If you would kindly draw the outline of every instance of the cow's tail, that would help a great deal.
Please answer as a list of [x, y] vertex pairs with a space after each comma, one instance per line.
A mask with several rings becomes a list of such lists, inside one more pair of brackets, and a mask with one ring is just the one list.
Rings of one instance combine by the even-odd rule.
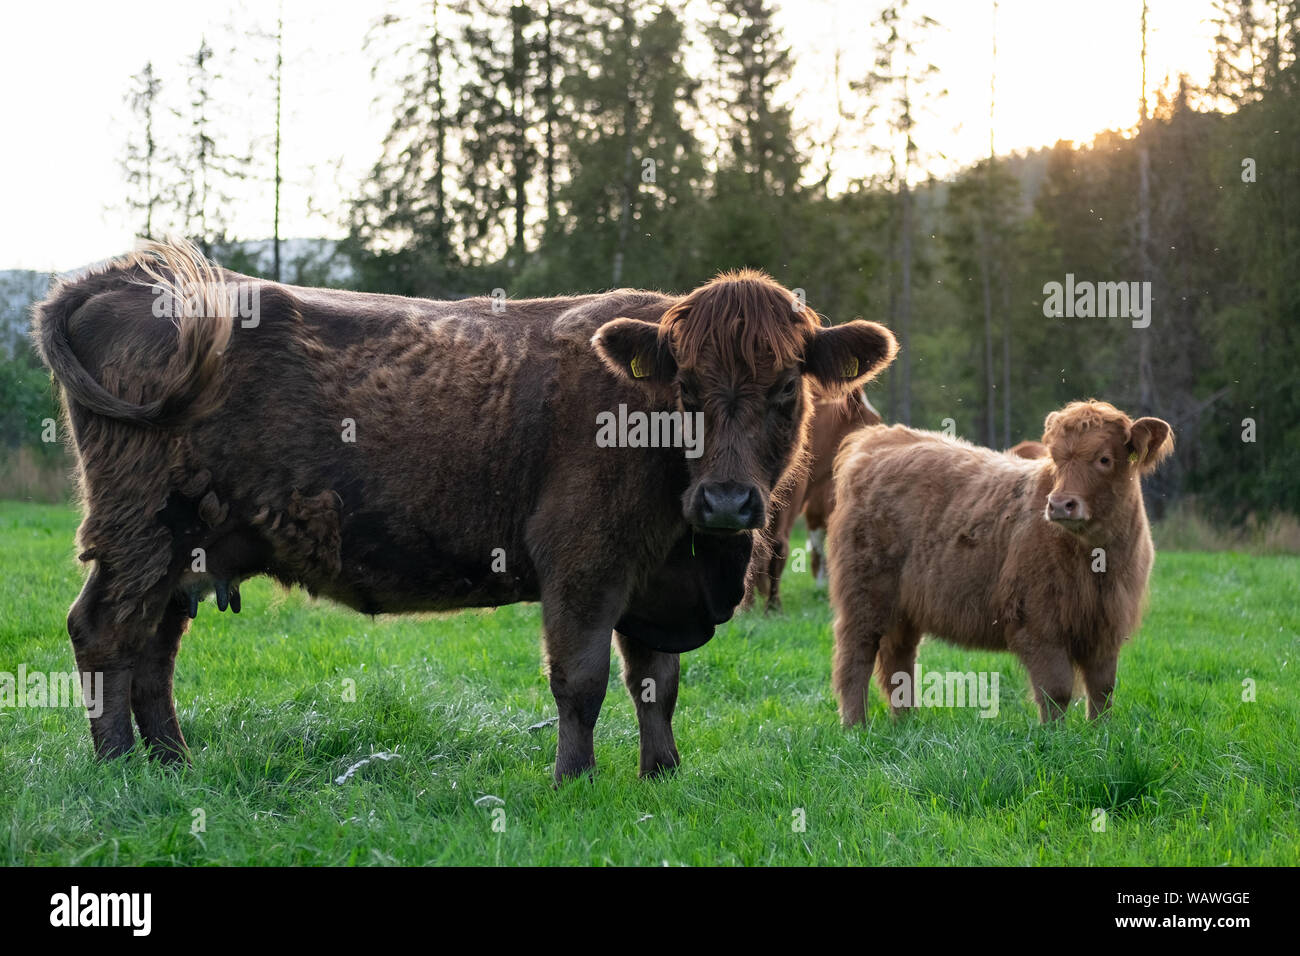
[[[32, 333], [38, 352], [62, 388], [66, 399], [107, 418], [143, 426], [164, 427], [182, 424], [201, 413], [221, 372], [221, 355], [229, 341], [233, 326], [233, 310], [223, 275], [191, 242], [170, 238], [165, 242], [146, 241], [134, 252], [76, 279], [57, 282], [46, 299], [35, 306]], [[162, 298], [169, 302], [167, 313], [177, 329], [176, 349], [151, 400], [136, 404], [110, 392], [87, 370], [75, 352], [69, 334], [74, 315], [98, 294], [120, 290], [129, 284], [151, 287], [152, 295], [140, 297], [143, 309]]]

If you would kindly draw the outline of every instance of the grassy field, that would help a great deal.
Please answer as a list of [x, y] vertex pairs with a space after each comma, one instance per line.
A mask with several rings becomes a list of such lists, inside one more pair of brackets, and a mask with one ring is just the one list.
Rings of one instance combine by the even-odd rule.
[[[244, 587], [244, 614], [236, 617], [205, 603], [183, 647], [177, 673], [177, 702], [195, 764], [171, 771], [135, 757], [105, 765], [93, 761], [84, 714], [72, 709], [0, 708], [0, 864], [1299, 864], [1300, 860], [1300, 558], [1170, 552], [1159, 555], [1145, 625], [1121, 658], [1116, 708], [1107, 724], [1088, 725], [1077, 703], [1061, 726], [1037, 727], [1021, 667], [1010, 655], [972, 653], [927, 641], [919, 657], [926, 670], [999, 670], [1002, 712], [986, 720], [973, 709], [928, 709], [895, 725], [874, 689], [866, 729], [841, 731], [829, 687], [830, 609], [804, 573], [787, 575], [784, 616], [738, 615], [708, 646], [683, 657], [683, 689], [675, 725], [684, 766], [670, 780], [638, 781], [635, 715], [615, 672], [597, 731], [598, 777], [552, 790], [555, 727], [554, 706], [539, 664], [539, 612], [534, 605], [442, 616], [371, 619], [259, 581]], [[76, 515], [65, 507], [0, 503], [0, 671], [67, 671], [74, 665], [63, 622], [81, 581], [71, 552]], [[350, 767], [377, 752], [397, 756], [373, 760], [339, 783]], [[1242, 701], [1246, 678], [1255, 681], [1255, 701]], [[1094, 828], [1094, 808], [1106, 810], [1104, 832]]]

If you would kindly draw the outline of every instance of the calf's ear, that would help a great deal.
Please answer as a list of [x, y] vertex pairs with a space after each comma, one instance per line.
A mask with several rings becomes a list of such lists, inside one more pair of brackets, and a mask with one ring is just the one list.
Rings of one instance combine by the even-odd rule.
[[1141, 473], [1151, 472], [1166, 457], [1172, 453], [1174, 445], [1172, 429], [1165, 421], [1152, 417], [1143, 417], [1133, 422], [1127, 446], [1130, 451], [1130, 460], [1135, 462]]
[[668, 344], [660, 337], [658, 324], [629, 318], [616, 318], [599, 327], [591, 341], [592, 346], [608, 368], [617, 375], [648, 387], [662, 387], [672, 382], [677, 373], [677, 366]]
[[804, 350], [804, 369], [813, 379], [826, 400], [836, 399], [862, 386], [893, 360], [898, 350], [897, 342], [890, 331], [878, 323], [861, 320], [855, 320], [840, 325], [818, 329]]

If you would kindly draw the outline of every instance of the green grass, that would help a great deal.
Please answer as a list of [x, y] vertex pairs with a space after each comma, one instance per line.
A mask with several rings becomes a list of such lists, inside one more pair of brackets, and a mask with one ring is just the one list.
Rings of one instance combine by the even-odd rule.
[[[848, 733], [839, 728], [829, 684], [830, 609], [804, 573], [787, 574], [785, 616], [742, 615], [720, 629], [713, 642], [683, 658], [683, 689], [675, 725], [684, 765], [670, 780], [639, 781], [634, 711], [615, 673], [597, 731], [598, 776], [552, 790], [555, 725], [527, 729], [555, 713], [539, 661], [539, 612], [534, 605], [455, 615], [372, 619], [255, 581], [244, 588], [244, 614], [221, 614], [206, 602], [181, 651], [176, 698], [195, 764], [177, 771], [134, 757], [106, 764], [93, 761], [85, 716], [74, 709], [0, 708], [0, 864], [1194, 864], [1300, 864], [1299, 558], [1162, 552], [1144, 627], [1122, 656], [1116, 706], [1110, 721], [1090, 726], [1077, 704], [1060, 726], [1038, 727], [1021, 666], [1009, 655], [974, 653], [927, 641], [919, 658], [927, 670], [999, 670], [1002, 712], [987, 720], [972, 709], [924, 710], [895, 725], [874, 688], [867, 727]], [[0, 503], [0, 671], [72, 669], [64, 616], [81, 583], [71, 544], [77, 515], [60, 506]], [[334, 781], [353, 764], [378, 751], [399, 755], [363, 766], [343, 786]], [[502, 814], [474, 802], [487, 794], [504, 800]], [[1107, 810], [1105, 832], [1092, 830], [1092, 809]], [[1256, 701], [1242, 702], [1245, 678], [1256, 681]], [[205, 813], [206, 830], [191, 833], [195, 810]], [[345, 679], [355, 680], [356, 702], [345, 701]], [[807, 822], [803, 833], [791, 826], [799, 809]]]

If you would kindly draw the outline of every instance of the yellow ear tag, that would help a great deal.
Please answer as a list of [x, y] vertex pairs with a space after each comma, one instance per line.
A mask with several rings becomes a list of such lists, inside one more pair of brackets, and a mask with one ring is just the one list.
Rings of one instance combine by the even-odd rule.
[[642, 356], [635, 356], [631, 361], [630, 366], [633, 377], [638, 379], [647, 377], [650, 373], [649, 363]]
[[848, 379], [857, 377], [859, 369], [859, 361], [857, 357], [852, 357], [845, 361], [843, 368], [843, 378]]
[[1136, 451], [1130, 453], [1128, 457], [1128, 461], [1130, 464], [1138, 462], [1138, 456]]

